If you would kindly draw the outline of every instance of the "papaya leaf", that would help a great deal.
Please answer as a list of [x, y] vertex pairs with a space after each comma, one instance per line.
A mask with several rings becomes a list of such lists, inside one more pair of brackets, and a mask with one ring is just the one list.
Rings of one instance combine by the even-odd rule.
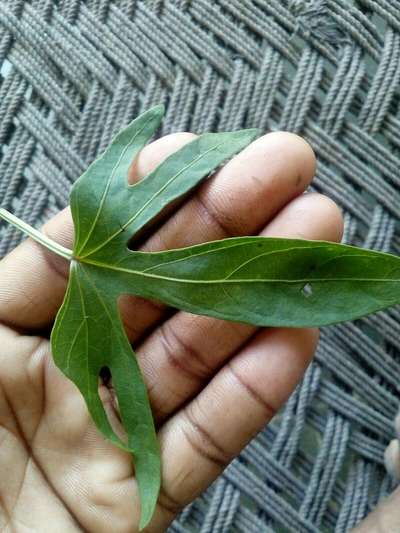
[[239, 237], [210, 242], [176, 250], [151, 253], [131, 251], [117, 265], [107, 265], [93, 260], [93, 267], [111, 269], [114, 275], [108, 277], [116, 292], [124, 291], [131, 284], [131, 293], [147, 298], [156, 298], [171, 306], [193, 313], [260, 326], [289, 327], [317, 327], [354, 319], [396, 304], [400, 302], [400, 259], [393, 255], [330, 242], [258, 237]]
[[[127, 180], [128, 167], [159, 126], [164, 108], [156, 106], [140, 116], [118, 134], [103, 154], [95, 160], [73, 186], [70, 199], [75, 232], [73, 251], [64, 248], [1, 208], [0, 215], [56, 253], [70, 260], [70, 277], [64, 301], [57, 315], [51, 336], [52, 353], [56, 364], [81, 391], [94, 422], [104, 436], [133, 456], [141, 503], [140, 528], [146, 527], [154, 512], [160, 487], [160, 453], [146, 389], [133, 351], [122, 324], [117, 301], [122, 293], [160, 300], [167, 304], [189, 312], [261, 326], [280, 326], [299, 327], [320, 326], [357, 318], [400, 302], [400, 259], [392, 255], [329, 242], [257, 237], [230, 238], [176, 250], [148, 253], [128, 249], [129, 242], [172, 202], [184, 196], [226, 160], [247, 146], [258, 134], [257, 130], [201, 135], [169, 157], [142, 180], [131, 186]], [[98, 393], [99, 375], [105, 367], [110, 370], [127, 439], [120, 438], [111, 427]]]

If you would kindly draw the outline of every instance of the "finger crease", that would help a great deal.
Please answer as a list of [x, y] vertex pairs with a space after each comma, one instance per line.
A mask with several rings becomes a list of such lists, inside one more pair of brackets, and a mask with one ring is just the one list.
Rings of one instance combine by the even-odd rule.
[[247, 393], [250, 396], [262, 407], [264, 411], [266, 411], [268, 417], [272, 419], [276, 413], [276, 409], [269, 404], [255, 389], [246, 382], [234, 368], [232, 364], [228, 362], [227, 368], [231, 374], [239, 384]]
[[234, 232], [225, 224], [221, 220], [219, 216], [211, 209], [209, 207], [199, 194], [196, 199], [201, 210], [204, 216], [212, 222], [220, 231], [224, 236], [229, 237], [234, 236]]
[[[15, 421], [17, 435], [28, 456], [27, 463], [26, 463], [17, 499], [20, 497], [20, 493], [25, 480], [29, 460], [31, 460], [37, 468], [43, 478], [59, 501], [75, 522], [77, 526], [81, 527], [83, 532], [82, 525], [77, 517], [73, 512], [68, 503], [64, 500], [44, 468], [34, 453], [34, 449], [33, 447], [27, 438], [20, 423], [16, 413], [4, 389], [3, 388], [4, 399], [10, 411], [11, 416]], [[32, 444], [38, 430], [39, 424], [32, 438]], [[11, 515], [13, 514], [11, 510]]]
[[9, 511], [8, 510], [6, 503], [3, 499], [1, 493], [0, 495], [0, 509], [2, 513], [5, 518], [6, 522], [2, 524], [2, 531], [6, 532], [6, 527], [11, 524], [12, 517]]
[[228, 463], [232, 460], [232, 456], [225, 451], [214, 439], [210, 434], [201, 424], [197, 423], [187, 409], [184, 413], [191, 430], [188, 430], [183, 424], [182, 428], [185, 436], [191, 446], [199, 455], [207, 460], [220, 469], [224, 469]]
[[[161, 340], [169, 363], [180, 372], [185, 375], [190, 379], [197, 382], [202, 381], [213, 371], [203, 360], [199, 351], [186, 343], [176, 334], [172, 327], [168, 326], [167, 327], [165, 322], [160, 329]], [[169, 338], [170, 334], [172, 337], [172, 342]], [[178, 348], [173, 348], [175, 343]]]
[[[32, 436], [28, 438], [24, 431], [21, 423], [19, 419], [12, 403], [6, 392], [5, 388], [2, 387], [3, 394], [5, 403], [9, 409], [11, 417], [14, 419], [15, 423], [16, 437], [22, 444], [28, 456], [28, 463], [30, 459], [34, 464], [49, 487], [77, 525], [83, 530], [82, 526], [77, 517], [73, 512], [69, 505], [63, 498], [45, 469], [37, 458], [34, 452], [34, 442], [40, 426], [40, 421], [38, 424]], [[44, 340], [42, 339], [32, 352], [32, 356], [37, 351]], [[29, 464], [26, 464], [23, 478], [21, 483], [21, 490], [25, 479], [26, 473], [26, 469]], [[45, 395], [45, 384], [42, 386], [43, 390]], [[45, 402], [45, 396], [44, 395], [42, 401]]]
[[158, 500], [158, 504], [161, 509], [175, 516], [179, 513], [183, 506], [183, 505], [178, 502], [161, 486]]

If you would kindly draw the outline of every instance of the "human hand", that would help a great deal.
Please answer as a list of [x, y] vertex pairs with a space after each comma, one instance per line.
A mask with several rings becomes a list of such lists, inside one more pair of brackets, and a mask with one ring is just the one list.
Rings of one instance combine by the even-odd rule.
[[[398, 487], [387, 498], [380, 502], [377, 506], [362, 522], [358, 524], [356, 528], [351, 531], [354, 533], [397, 533], [400, 529], [400, 487]], [[394, 425], [396, 436], [389, 444], [385, 450], [384, 461], [386, 469], [393, 479], [399, 483], [400, 479], [400, 410], [395, 418]]]
[[[92, 423], [83, 399], [76, 387], [60, 373], [52, 361], [47, 334], [64, 294], [68, 275], [68, 263], [28, 238], [0, 262], [0, 482], [0, 528], [5, 531], [32, 529], [42, 533], [59, 531], [136, 532], [140, 509], [131, 456], [105, 440]], [[315, 350], [317, 335], [316, 330], [273, 328], [258, 330], [252, 326], [167, 310], [164, 305], [125, 295], [120, 301], [121, 311], [128, 336], [135, 348], [148, 390], [157, 426], [162, 456], [162, 487], [156, 513], [146, 532], [163, 531], [179, 511], [209, 485], [284, 403], [302, 376]], [[342, 218], [339, 210], [332, 201], [318, 194], [302, 194], [313, 177], [315, 166], [314, 156], [308, 144], [293, 134], [272, 133], [255, 141], [210, 178], [145, 242], [143, 249], [150, 251], [175, 248], [232, 236], [258, 234], [271, 236], [339, 241], [342, 233]], [[191, 140], [194, 135], [182, 133], [165, 137], [146, 147], [130, 168], [130, 181], [140, 179], [170, 154]], [[72, 247], [73, 227], [69, 210], [65, 209], [43, 227], [43, 232], [66, 247]], [[100, 391], [108, 416], [118, 425], [118, 409], [110, 385], [103, 384]]]
[[352, 531], [352, 533], [398, 533], [400, 530], [400, 488], [398, 488], [384, 500], [359, 524]]

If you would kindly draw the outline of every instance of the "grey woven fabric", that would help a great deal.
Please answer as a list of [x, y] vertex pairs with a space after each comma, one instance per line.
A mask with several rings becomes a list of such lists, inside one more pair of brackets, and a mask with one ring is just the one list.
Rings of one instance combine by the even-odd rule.
[[[71, 184], [120, 127], [150, 105], [161, 102], [168, 106], [162, 133], [184, 130], [196, 132], [254, 127], [291, 130], [307, 137], [318, 155], [318, 173], [313, 187], [335, 199], [345, 211], [345, 242], [400, 254], [400, 241], [397, 229], [400, 200], [399, 182], [400, 126], [399, 93], [400, 61], [400, 1], [394, 0], [181, 0], [169, 1], [93, 0], [0, 0], [0, 204], [37, 227], [66, 204]], [[242, 453], [207, 492], [184, 511], [171, 527], [171, 532], [289, 532], [349, 531], [392, 487], [383, 467], [383, 450], [393, 434], [392, 421], [398, 408], [400, 357], [397, 347], [400, 333], [399, 309], [392, 309], [352, 323], [324, 329], [316, 360], [282, 412]], [[5, 254], [21, 240], [20, 234], [3, 225], [1, 229], [0, 254]]]

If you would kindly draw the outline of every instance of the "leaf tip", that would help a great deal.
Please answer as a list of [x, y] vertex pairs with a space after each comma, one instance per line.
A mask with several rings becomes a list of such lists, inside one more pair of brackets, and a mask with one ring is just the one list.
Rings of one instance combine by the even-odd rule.
[[157, 115], [161, 117], [163, 117], [165, 113], [165, 108], [164, 104], [160, 103], [152, 107], [149, 111], [150, 111]]
[[234, 131], [230, 133], [228, 132], [229, 135], [233, 135], [238, 141], [246, 142], [248, 144], [254, 140], [258, 137], [263, 133], [261, 129], [257, 128], [250, 128], [248, 129], [243, 129]]
[[140, 517], [139, 527], [139, 531], [143, 531], [147, 526], [150, 522], [153, 517], [154, 511], [155, 509], [153, 508], [145, 510], [143, 508], [143, 501], [141, 501], [141, 508], [142, 506]]
[[148, 524], [150, 520], [148, 517], [141, 515], [141, 517], [139, 525], [139, 532], [144, 530], [145, 528]]

